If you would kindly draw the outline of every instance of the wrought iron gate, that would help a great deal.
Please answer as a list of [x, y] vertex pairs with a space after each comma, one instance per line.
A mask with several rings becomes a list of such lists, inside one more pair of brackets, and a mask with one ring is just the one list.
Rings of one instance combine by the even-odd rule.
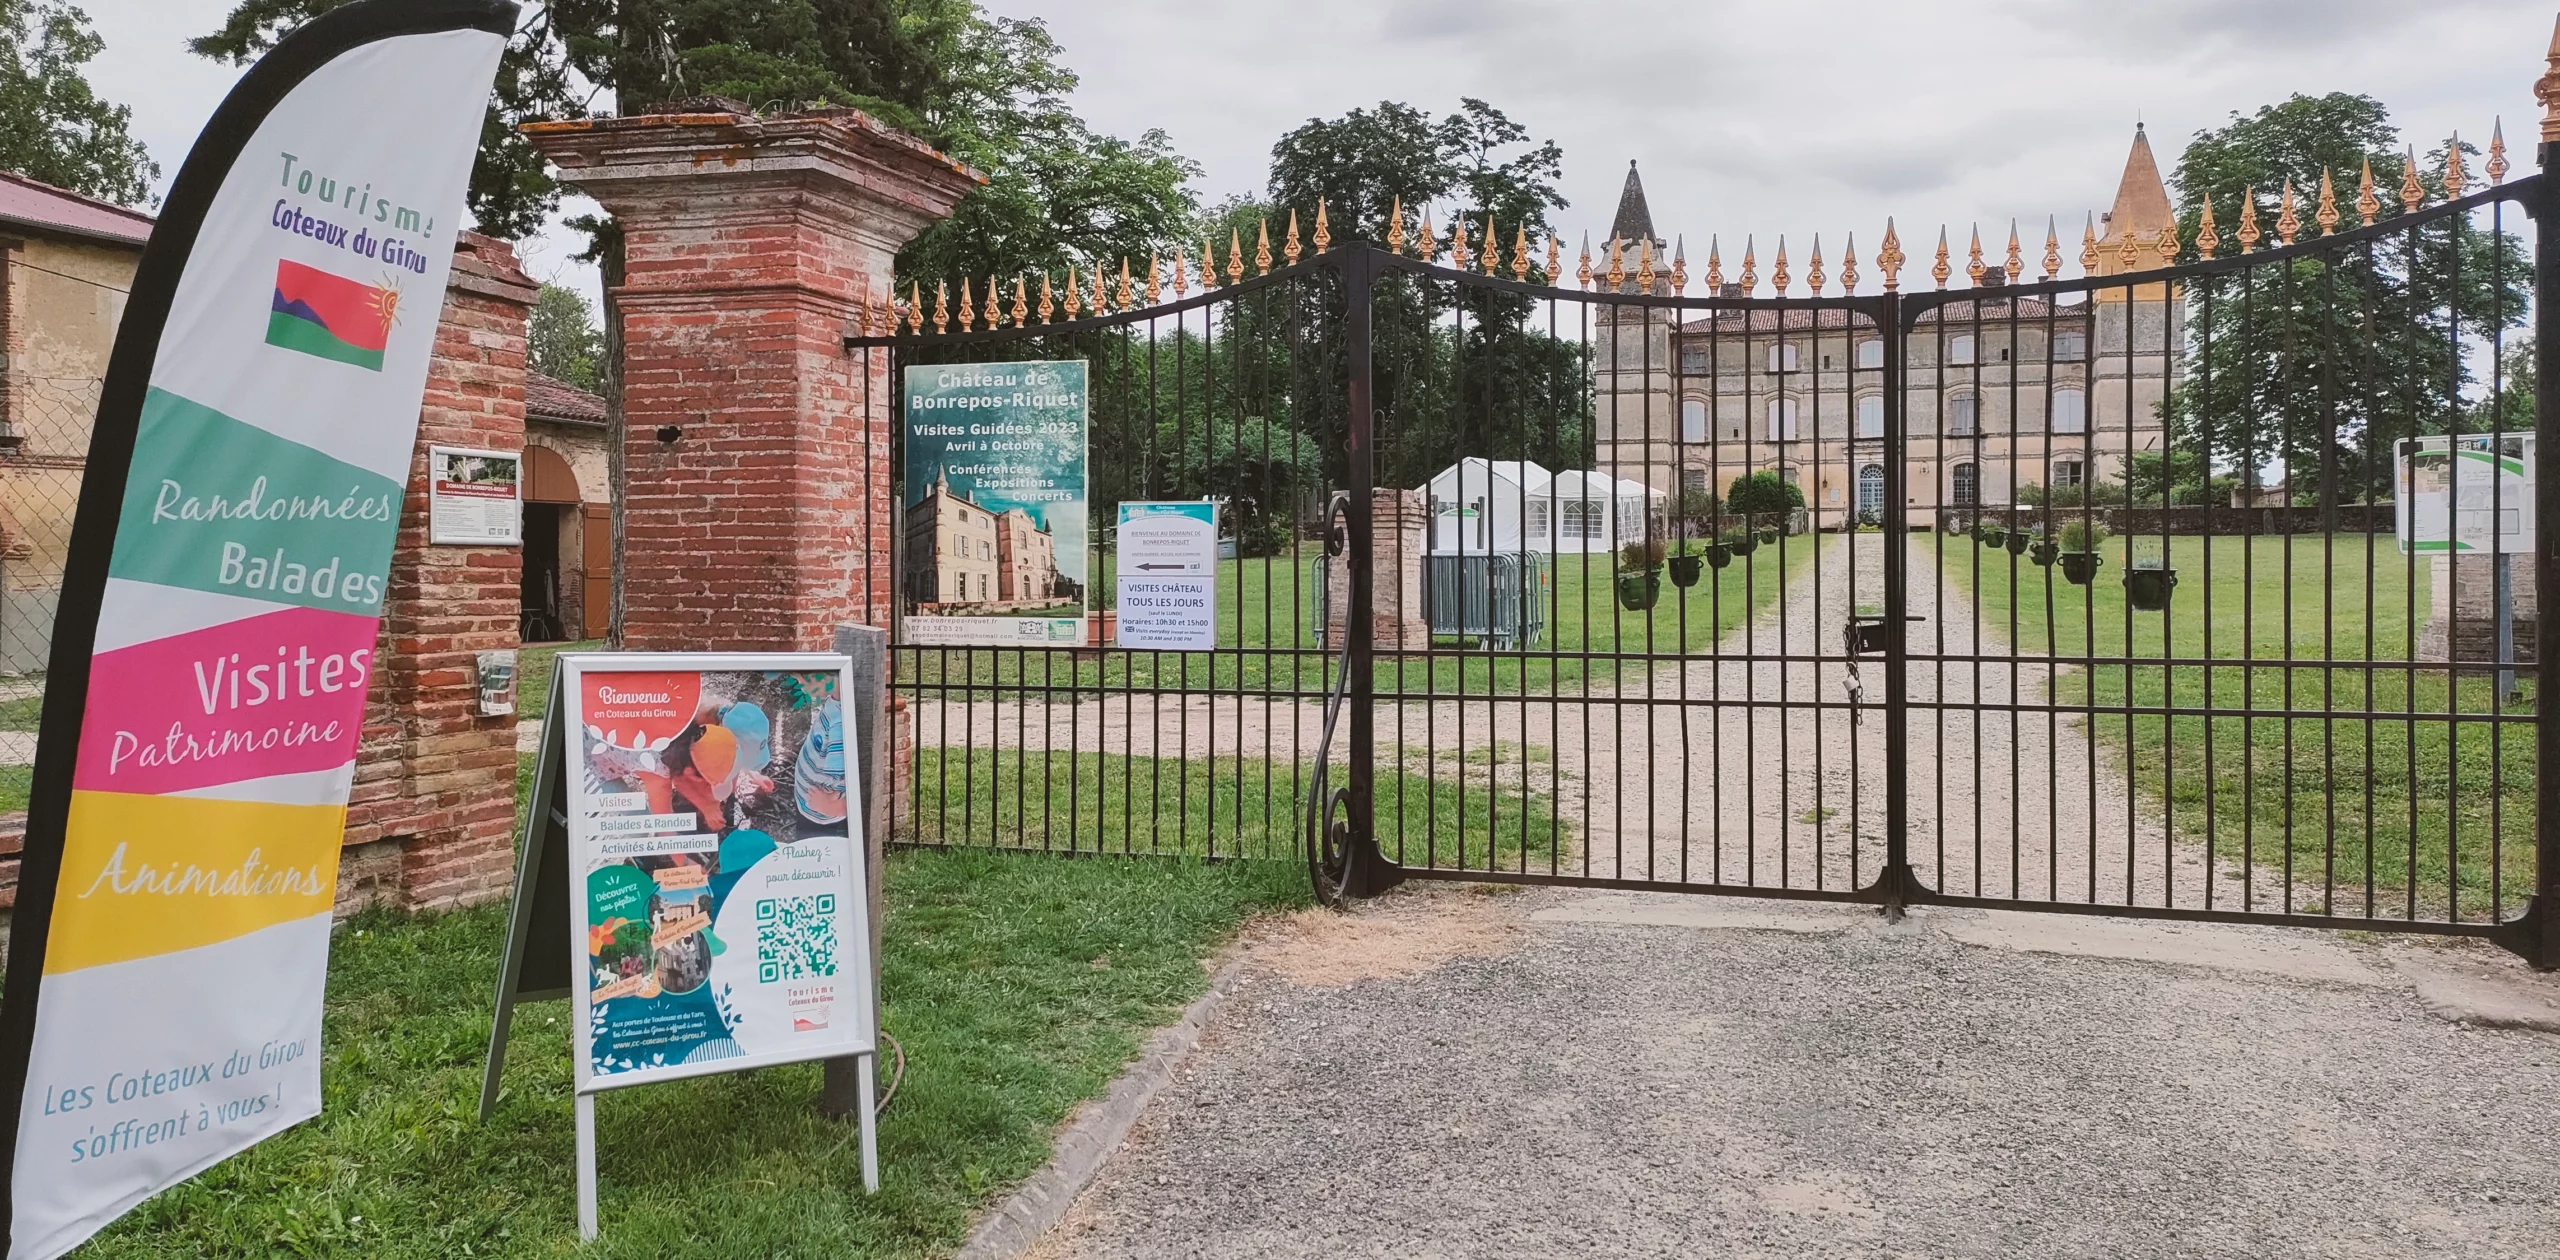
[[[2402, 447], [2424, 436], [2483, 435], [2470, 459], [2532, 461], [2535, 533], [2520, 568], [2537, 591], [2554, 576], [2560, 461], [2519, 440], [2543, 410], [2509, 350], [2531, 320], [2535, 366], [2548, 369], [2558, 214], [2541, 175], [2470, 191], [2459, 157], [2441, 176], [2410, 172], [2394, 215], [2367, 184], [2348, 224], [2335, 196], [2220, 197], [2199, 222], [2083, 237], [2077, 279], [2062, 279], [2063, 243], [1935, 246], [1928, 289], [1903, 288], [1903, 243], [1804, 259], [1802, 297], [1781, 244], [1763, 298], [1751, 246], [1728, 283], [1720, 248], [1694, 278], [1685, 251], [1640, 231], [1568, 261], [1558, 241], [1407, 234], [1402, 217], [1370, 241], [1301, 249], [1293, 217], [1280, 261], [1232, 241], [1134, 273], [1069, 275], [1056, 310], [1049, 276], [960, 288], [917, 292], [848, 344], [870, 389], [911, 365], [1081, 357], [1092, 369], [1095, 520], [1121, 499], [1217, 497], [1234, 527], [1213, 653], [1159, 653], [1088, 644], [895, 648], [917, 746], [895, 794], [897, 838], [914, 843], [1305, 859], [1329, 900], [1425, 878], [1674, 890], [1909, 905], [1928, 903], [2491, 936], [2544, 965], [2560, 965], [2560, 840], [2543, 691], [2559, 641], [2500, 632], [2521, 582], [2494, 556], [2404, 553], [2394, 534]], [[2491, 477], [2480, 511], [2516, 514], [2511, 483]], [[2227, 484], [2235, 467], [2283, 467], [2282, 485]], [[1092, 557], [1094, 601], [1107, 603], [1108, 543]]]

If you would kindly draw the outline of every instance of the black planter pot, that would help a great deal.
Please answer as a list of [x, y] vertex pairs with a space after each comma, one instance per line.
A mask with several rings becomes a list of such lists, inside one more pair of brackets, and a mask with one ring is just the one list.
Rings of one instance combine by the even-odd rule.
[[1701, 578], [1703, 569], [1703, 557], [1698, 555], [1681, 555], [1670, 558], [1668, 562], [1672, 582], [1677, 588], [1692, 588]]
[[1779, 539], [1779, 533], [1774, 529], [1762, 529], [1758, 535], [1758, 541], [1765, 545], [1775, 545]]
[[2024, 555], [2034, 540], [2031, 535], [2023, 531], [2010, 531], [2005, 538], [2006, 549], [2013, 555]]
[[2176, 570], [2169, 568], [2135, 568], [2127, 571], [2123, 579], [2128, 602], [2134, 609], [2145, 611], [2162, 611], [2167, 608], [2172, 590], [2177, 582]]
[[2006, 531], [1996, 526], [1984, 526], [1977, 530], [1977, 538], [1984, 547], [1997, 549], [2005, 545]]
[[2103, 563], [2103, 556], [2094, 552], [2067, 552], [2059, 554], [2059, 562], [2067, 580], [2076, 585], [2087, 585], [2093, 578], [2097, 570]]
[[1729, 566], [1735, 551], [1730, 544], [1718, 542], [1707, 545], [1704, 551], [1704, 557], [1708, 564], [1719, 570]]
[[2029, 560], [2039, 566], [2051, 566], [2059, 554], [2059, 544], [2051, 541], [2038, 541], [2029, 548]]
[[1661, 577], [1659, 570], [1647, 570], [1640, 572], [1621, 572], [1616, 579], [1616, 590], [1621, 606], [1630, 611], [1645, 611], [1654, 607], [1659, 600]]
[[1758, 541], [1755, 536], [1746, 535], [1728, 544], [1734, 556], [1747, 557], [1755, 551], [1758, 545]]

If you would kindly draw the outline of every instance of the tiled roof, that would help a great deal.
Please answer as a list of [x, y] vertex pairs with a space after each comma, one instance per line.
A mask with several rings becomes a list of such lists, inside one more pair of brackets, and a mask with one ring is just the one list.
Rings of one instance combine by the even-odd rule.
[[0, 171], [0, 228], [31, 228], [81, 238], [138, 247], [147, 242], [155, 220], [150, 215], [21, 176]]
[[[1818, 314], [1820, 329], [1848, 328], [1850, 311], [1838, 307], [1809, 309], [1715, 311], [1684, 322], [1679, 330], [1685, 335], [1742, 333], [1747, 332], [1769, 332], [1813, 328]], [[1963, 299], [1925, 310], [1910, 321], [1914, 326], [1946, 322], [1958, 324], [1977, 322], [1993, 323], [2041, 321], [2051, 316], [2069, 322], [2086, 315], [2086, 306], [2057, 307], [2045, 299], [2035, 297]], [[1873, 322], [1861, 314], [1857, 327], [1872, 328]]]
[[604, 399], [543, 373], [528, 371], [526, 390], [526, 410], [528, 419], [600, 424], [607, 420]]

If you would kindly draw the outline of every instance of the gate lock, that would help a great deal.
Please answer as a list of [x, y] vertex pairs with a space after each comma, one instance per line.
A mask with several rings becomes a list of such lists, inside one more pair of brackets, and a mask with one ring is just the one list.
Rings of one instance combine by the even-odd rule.
[[[1882, 614], [1853, 614], [1843, 628], [1846, 653], [1852, 656], [1883, 654], [1887, 648], [1886, 619]], [[1922, 623], [1926, 618], [1916, 614], [1906, 614], [1905, 623]]]

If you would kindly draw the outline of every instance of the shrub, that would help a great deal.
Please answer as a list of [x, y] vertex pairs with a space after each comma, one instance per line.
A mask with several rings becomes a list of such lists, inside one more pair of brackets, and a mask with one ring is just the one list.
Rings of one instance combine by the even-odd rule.
[[1661, 541], [1648, 539], [1626, 543], [1620, 550], [1621, 567], [1631, 571], [1645, 571], [1658, 568], [1664, 563], [1665, 547]]
[[2078, 518], [2066, 521], [2060, 532], [2060, 549], [2070, 552], [2094, 552], [2109, 534], [2104, 525], [2086, 518]]
[[1737, 478], [1728, 487], [1725, 502], [1727, 511], [1748, 516], [1778, 516], [1802, 509], [1806, 503], [1800, 488], [1773, 471], [1759, 471]]

